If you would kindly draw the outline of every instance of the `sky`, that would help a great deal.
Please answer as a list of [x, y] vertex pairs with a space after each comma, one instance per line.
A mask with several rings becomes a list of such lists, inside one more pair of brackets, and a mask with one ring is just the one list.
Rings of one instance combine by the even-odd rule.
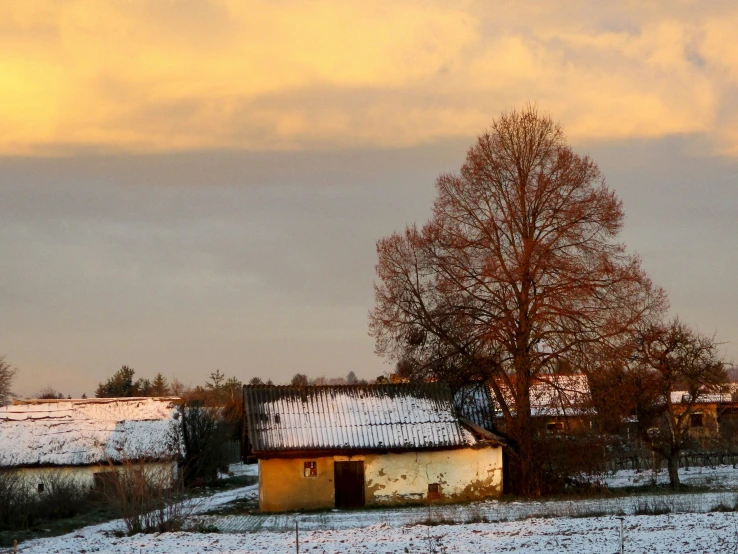
[[293, 374], [375, 377], [393, 367], [377, 355], [367, 330], [378, 239], [429, 218], [438, 174], [458, 170], [472, 142], [503, 112], [533, 103], [561, 124], [574, 151], [593, 157], [624, 204], [626, 221], [623, 238], [656, 283], [667, 289], [673, 314], [720, 341], [727, 358], [738, 358], [736, 271], [738, 267], [738, 7], [735, 2], [467, 1], [148, 0], [6, 0], [0, 4], [0, 329], [0, 356], [19, 369], [14, 392], [29, 396], [47, 385], [72, 396], [88, 393], [125, 363], [149, 379], [159, 372], [191, 384], [201, 383], [216, 369], [244, 380], [257, 376], [285, 383]]

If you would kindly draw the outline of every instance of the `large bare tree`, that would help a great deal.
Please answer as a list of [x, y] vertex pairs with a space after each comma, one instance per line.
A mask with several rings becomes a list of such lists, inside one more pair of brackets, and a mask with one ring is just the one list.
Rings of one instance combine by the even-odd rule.
[[593, 344], [617, 344], [648, 316], [659, 315], [666, 305], [665, 294], [648, 280], [636, 256], [629, 255], [616, 239], [624, 221], [621, 202], [607, 187], [595, 162], [574, 153], [565, 141], [562, 129], [532, 106], [501, 115], [470, 149], [459, 173], [439, 176], [432, 218], [421, 228], [414, 226], [379, 240], [375, 305], [370, 314], [370, 328], [379, 354], [400, 360], [411, 352], [417, 366], [463, 372], [464, 378], [488, 377], [505, 421], [512, 448], [511, 484], [517, 493], [539, 494], [544, 490], [541, 465], [536, 454], [536, 425], [531, 416], [530, 384], [565, 360], [586, 366], [581, 359]]

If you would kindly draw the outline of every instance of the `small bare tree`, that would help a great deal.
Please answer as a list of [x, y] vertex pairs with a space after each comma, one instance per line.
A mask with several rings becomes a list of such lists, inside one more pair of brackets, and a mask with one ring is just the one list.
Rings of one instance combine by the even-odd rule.
[[106, 473], [105, 493], [120, 515], [127, 535], [140, 533], [168, 532], [181, 530], [192, 511], [192, 503], [185, 500], [182, 494], [182, 480], [172, 473], [173, 464], [156, 465], [152, 467], [148, 466], [143, 459], [138, 460], [124, 459], [120, 465], [110, 464], [110, 470]]
[[669, 322], [649, 325], [638, 334], [632, 357], [633, 365], [630, 376], [636, 386], [630, 388], [635, 392], [635, 410], [638, 418], [641, 437], [652, 449], [667, 461], [671, 487], [678, 488], [680, 484], [678, 471], [679, 455], [690, 442], [691, 418], [707, 395], [721, 392], [721, 388], [727, 380], [723, 361], [714, 338], [698, 334], [677, 318]]
[[34, 398], [39, 399], [63, 399], [64, 395], [60, 392], [50, 386], [46, 386], [34, 394]]
[[12, 395], [11, 388], [12, 382], [17, 372], [17, 370], [4, 361], [4, 357], [0, 357], [0, 407], [9, 404]]

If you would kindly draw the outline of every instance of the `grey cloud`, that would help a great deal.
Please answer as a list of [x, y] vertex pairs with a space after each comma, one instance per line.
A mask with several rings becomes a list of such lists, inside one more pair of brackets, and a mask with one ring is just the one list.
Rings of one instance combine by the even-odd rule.
[[[216, 367], [244, 378], [261, 374], [283, 381], [296, 372], [375, 375], [388, 368], [372, 354], [373, 343], [366, 333], [366, 314], [371, 306], [375, 240], [415, 221], [424, 222], [429, 216], [437, 174], [458, 169], [472, 138], [403, 150], [323, 152], [243, 153], [210, 151], [182, 154], [0, 160], [0, 306], [0, 352], [21, 369], [20, 389], [31, 392], [40, 379], [63, 389], [68, 373], [73, 394], [92, 390], [96, 382], [125, 362], [147, 375], [160, 370], [197, 383]], [[687, 321], [728, 341], [738, 333], [731, 308], [737, 301], [733, 278], [738, 255], [734, 246], [738, 204], [735, 188], [736, 161], [699, 155], [699, 138], [684, 137], [652, 141], [584, 144], [575, 148], [594, 157], [625, 204], [627, 221], [624, 236], [630, 248], [639, 252], [653, 278], [670, 292], [673, 309]]]

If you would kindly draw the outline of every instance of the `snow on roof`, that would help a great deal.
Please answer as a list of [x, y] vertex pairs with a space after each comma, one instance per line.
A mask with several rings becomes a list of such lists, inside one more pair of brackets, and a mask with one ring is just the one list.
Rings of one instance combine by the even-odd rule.
[[477, 443], [475, 437], [456, 417], [450, 390], [440, 383], [422, 384], [396, 384], [298, 387], [254, 386], [244, 387], [244, 407], [249, 438], [253, 450], [257, 453], [302, 450], [359, 450], [418, 449], [467, 446]]
[[550, 416], [581, 415], [591, 412], [591, 396], [588, 382], [586, 376], [582, 374], [568, 375], [553, 374], [540, 377], [531, 387], [531, 411], [533, 416]]
[[[594, 413], [590, 390], [586, 375], [582, 374], [549, 374], [540, 376], [530, 384], [530, 393], [531, 415], [535, 417], [547, 417], [580, 416]], [[500, 382], [502, 392], [511, 411], [515, 413], [515, 402], [513, 396], [504, 384]]]
[[[701, 393], [695, 402], [696, 404], [715, 403], [723, 403], [732, 401], [732, 395], [729, 393]], [[672, 404], [689, 403], [690, 395], [688, 391], [672, 391], [670, 394]]]
[[181, 400], [177, 398], [109, 398], [103, 399], [33, 401], [17, 401], [12, 405], [0, 408], [0, 467], [53, 466], [87, 465], [142, 458], [157, 459], [174, 455], [178, 446], [172, 432], [180, 416], [175, 405]]

